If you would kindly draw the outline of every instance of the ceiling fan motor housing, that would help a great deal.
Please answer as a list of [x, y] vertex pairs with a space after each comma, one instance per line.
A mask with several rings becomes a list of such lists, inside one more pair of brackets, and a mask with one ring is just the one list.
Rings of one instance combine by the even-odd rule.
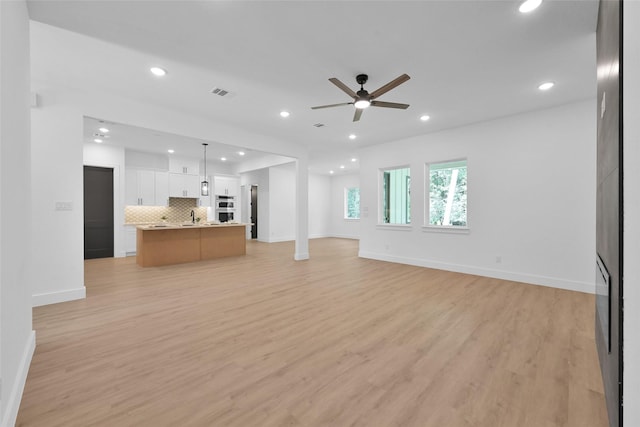
[[368, 75], [364, 74], [360, 74], [356, 76], [356, 80], [358, 84], [363, 85], [366, 83], [368, 79]]

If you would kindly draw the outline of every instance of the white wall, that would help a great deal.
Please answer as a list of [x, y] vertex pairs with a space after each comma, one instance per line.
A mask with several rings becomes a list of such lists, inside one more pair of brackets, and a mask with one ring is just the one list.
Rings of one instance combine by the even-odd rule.
[[[83, 197], [83, 146], [82, 139], [83, 121], [82, 112], [73, 106], [62, 102], [43, 89], [40, 93], [41, 106], [32, 110], [31, 118], [32, 146], [31, 166], [32, 170], [32, 220], [35, 243], [32, 252], [34, 263], [32, 292], [34, 305], [40, 305], [85, 298], [84, 276]], [[73, 210], [63, 211], [55, 211], [55, 202], [70, 202]]]
[[316, 174], [309, 174], [309, 238], [320, 238], [330, 236], [331, 210], [331, 179], [329, 176]]
[[283, 165], [269, 168], [270, 207], [269, 210], [270, 226], [269, 233], [269, 242], [291, 241], [295, 239], [296, 207], [296, 179], [295, 164], [291, 163]]
[[125, 193], [125, 151], [123, 148], [92, 143], [85, 143], [83, 147], [83, 153], [84, 165], [89, 166], [95, 166], [109, 168], [113, 168], [114, 208], [114, 253], [115, 257], [122, 257], [126, 256], [124, 219]]
[[31, 263], [31, 213], [30, 143], [29, 108], [30, 88], [29, 77], [30, 73], [29, 20], [25, 1], [0, 1], [0, 377], [2, 381], [0, 388], [0, 426], [7, 427], [14, 425], [35, 344], [35, 334], [32, 330], [30, 270], [34, 267]]
[[[361, 153], [361, 227], [360, 256], [589, 292], [594, 292], [595, 214], [595, 100], [583, 102], [482, 123], [363, 149]], [[425, 162], [443, 161], [468, 158], [468, 234], [430, 232], [422, 228], [424, 215]], [[379, 169], [407, 164], [411, 166], [412, 182], [411, 187], [412, 225], [406, 228], [378, 225]]]
[[640, 20], [640, 2], [625, 2], [623, 14], [623, 115], [624, 127], [623, 142], [624, 204], [623, 265], [624, 321], [623, 325], [624, 349], [624, 365], [623, 384], [624, 408], [623, 417], [625, 426], [640, 426], [640, 362], [640, 337], [638, 333], [640, 326], [640, 256], [640, 167], [640, 123], [638, 119], [640, 112], [640, 28], [637, 24]]
[[331, 178], [330, 211], [330, 235], [334, 237], [357, 239], [360, 237], [360, 220], [348, 219], [344, 219], [345, 208], [344, 204], [345, 198], [344, 194], [345, 188], [349, 188], [360, 187], [360, 176], [357, 174], [349, 174], [345, 175], [335, 175]]

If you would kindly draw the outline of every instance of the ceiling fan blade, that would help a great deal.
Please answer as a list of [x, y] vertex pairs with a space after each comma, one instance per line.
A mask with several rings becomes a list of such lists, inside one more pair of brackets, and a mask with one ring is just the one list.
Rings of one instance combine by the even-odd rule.
[[409, 104], [395, 103], [391, 102], [375, 101], [375, 100], [371, 102], [371, 106], [380, 107], [394, 108], [401, 109], [407, 109], [409, 106]]
[[370, 94], [371, 98], [376, 98], [396, 87], [410, 79], [410, 77], [406, 74], [404, 74], [376, 90]]
[[356, 97], [356, 93], [351, 89], [339, 80], [336, 78], [330, 78], [329, 81], [330, 81], [339, 88], [346, 93], [351, 97], [354, 98]]
[[327, 105], [311, 107], [311, 109], [318, 109], [334, 107], [340, 106], [349, 105], [353, 104], [353, 102], [345, 102], [347, 103], [342, 103]]
[[353, 122], [359, 121], [361, 117], [363, 110], [363, 109], [356, 108], [355, 110], [354, 119], [353, 117]]

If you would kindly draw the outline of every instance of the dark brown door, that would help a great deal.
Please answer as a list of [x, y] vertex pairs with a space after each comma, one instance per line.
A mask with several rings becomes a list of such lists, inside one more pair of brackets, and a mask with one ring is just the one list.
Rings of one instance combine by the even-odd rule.
[[251, 221], [252, 225], [251, 230], [251, 239], [257, 239], [258, 233], [258, 214], [257, 216], [258, 208], [258, 199], [257, 197], [258, 187], [252, 184], [251, 189]]
[[84, 166], [84, 259], [114, 257], [114, 228], [113, 223], [114, 219], [113, 192], [113, 169], [88, 166]]

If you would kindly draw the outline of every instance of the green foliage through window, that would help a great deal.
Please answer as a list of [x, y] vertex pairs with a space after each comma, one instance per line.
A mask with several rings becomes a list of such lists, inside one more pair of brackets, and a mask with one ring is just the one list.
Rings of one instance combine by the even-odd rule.
[[382, 222], [389, 224], [411, 224], [410, 187], [411, 182], [410, 173], [410, 167], [384, 170], [382, 170]]
[[428, 186], [429, 190], [429, 225], [442, 226], [467, 226], [467, 164], [466, 160], [435, 164], [429, 164]]
[[359, 188], [345, 188], [345, 219], [360, 219], [360, 199]]

